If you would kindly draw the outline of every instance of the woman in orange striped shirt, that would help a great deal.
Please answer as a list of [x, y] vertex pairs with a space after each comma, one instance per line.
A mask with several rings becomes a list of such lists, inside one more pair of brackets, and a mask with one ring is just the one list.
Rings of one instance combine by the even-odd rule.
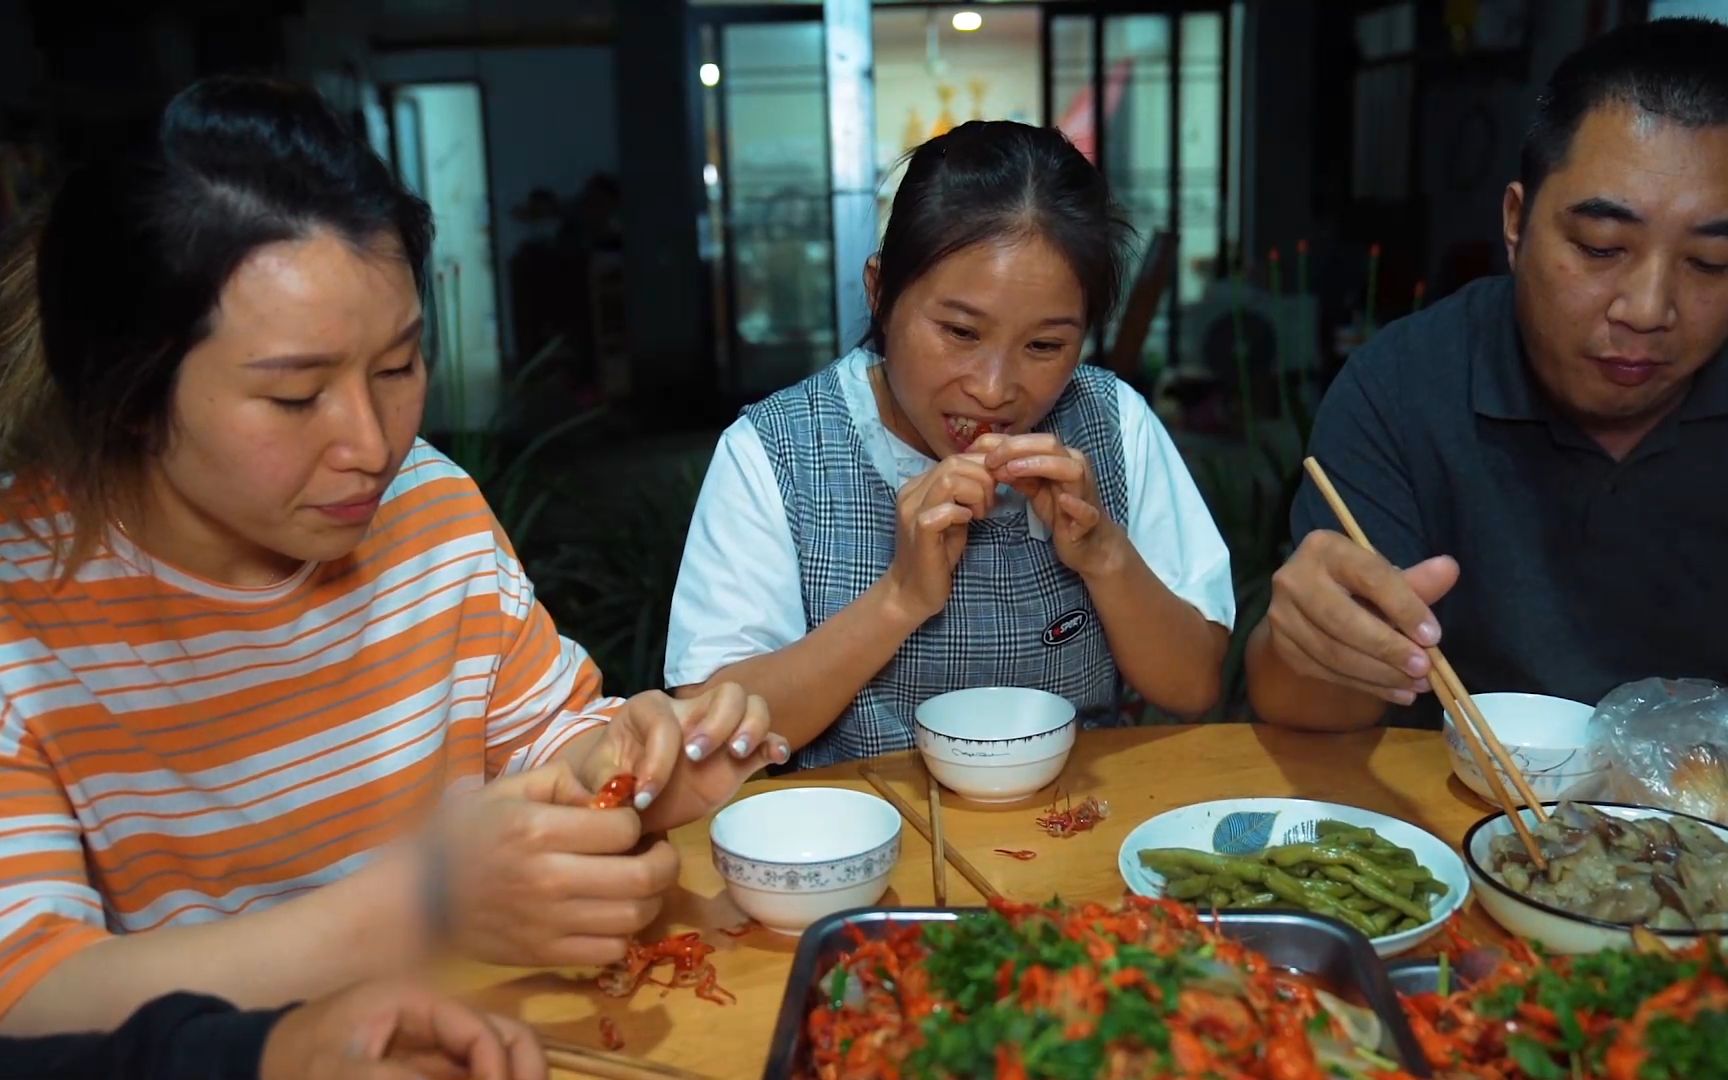
[[[171, 102], [148, 140], [78, 169], [57, 195], [39, 234], [0, 279], [0, 449], [7, 485], [0, 495], [0, 1034], [105, 1028], [167, 990], [203, 991], [251, 1008], [314, 995], [411, 964], [440, 930], [465, 952], [493, 961], [553, 965], [605, 963], [653, 917], [678, 868], [670, 847], [643, 838], [711, 811], [754, 769], [787, 756], [760, 703], [732, 685], [686, 703], [650, 693], [625, 701], [602, 696], [600, 674], [581, 647], [557, 633], [472, 479], [416, 437], [426, 391], [420, 294], [431, 231], [427, 211], [312, 92], [253, 79], [200, 82]], [[588, 810], [586, 796], [619, 770], [642, 780], [634, 809]]]

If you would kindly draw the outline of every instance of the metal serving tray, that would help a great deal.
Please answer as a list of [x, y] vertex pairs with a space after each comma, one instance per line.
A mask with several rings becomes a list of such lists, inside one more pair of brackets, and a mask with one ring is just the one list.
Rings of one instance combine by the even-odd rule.
[[[1438, 991], [1440, 966], [1437, 959], [1430, 957], [1397, 961], [1386, 965], [1387, 978], [1396, 993], [1411, 995]], [[1454, 989], [1468, 985], [1454, 967], [1451, 978]]]
[[[1381, 1053], [1400, 1062], [1410, 1074], [1424, 1078], [1431, 1075], [1406, 1021], [1386, 973], [1368, 940], [1348, 925], [1325, 917], [1296, 912], [1273, 911], [1225, 912], [1217, 916], [1220, 932], [1265, 956], [1272, 964], [1314, 975], [1347, 996], [1354, 996], [1378, 1015], [1387, 1034]], [[775, 1027], [765, 1078], [772, 1080], [808, 1077], [811, 1067], [805, 1017], [819, 1004], [818, 987], [822, 977], [854, 943], [845, 929], [850, 922], [868, 937], [881, 937], [892, 924], [956, 920], [963, 914], [980, 913], [985, 909], [867, 908], [834, 914], [807, 928], [798, 945]]]

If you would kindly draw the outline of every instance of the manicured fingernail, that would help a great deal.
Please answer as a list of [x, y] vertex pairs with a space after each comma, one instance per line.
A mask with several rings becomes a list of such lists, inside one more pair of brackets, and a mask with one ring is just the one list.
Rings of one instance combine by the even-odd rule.
[[685, 749], [686, 757], [693, 762], [702, 760], [711, 748], [710, 740], [705, 735], [697, 735], [690, 740]]
[[1428, 662], [1425, 656], [1419, 653], [1410, 655], [1404, 666], [1405, 672], [1414, 678], [1426, 675], [1428, 668]]
[[1414, 694], [1408, 691], [1396, 691], [1392, 696], [1394, 701], [1400, 705], [1409, 705], [1413, 703], [1415, 698]]
[[1432, 688], [1429, 679], [1425, 678], [1421, 678], [1417, 682], [1414, 688], [1414, 692], [1424, 694], [1430, 692]]
[[645, 789], [640, 791], [635, 795], [633, 804], [638, 811], [646, 810], [652, 803], [657, 793], [652, 789]]
[[1431, 647], [1436, 645], [1440, 642], [1441, 636], [1440, 629], [1434, 621], [1425, 621], [1418, 626], [1416, 640], [1425, 647]]
[[746, 755], [749, 751], [750, 747], [749, 742], [747, 737], [741, 736], [731, 743], [731, 749], [734, 754], [741, 757]]
[[775, 747], [772, 756], [777, 764], [783, 764], [789, 760], [790, 752], [788, 746], [782, 744]]

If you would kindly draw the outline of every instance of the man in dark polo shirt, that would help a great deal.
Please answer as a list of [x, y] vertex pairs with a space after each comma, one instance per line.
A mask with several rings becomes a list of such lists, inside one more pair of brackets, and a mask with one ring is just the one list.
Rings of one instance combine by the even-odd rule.
[[1272, 606], [1248, 645], [1250, 696], [1257, 714], [1269, 722], [1319, 730], [1357, 729], [1380, 721], [1391, 704], [1397, 722], [1439, 723], [1422, 646], [1439, 642], [1471, 691], [1536, 691], [1593, 703], [1618, 684], [1654, 675], [1728, 679], [1728, 255], [1728, 27], [1695, 18], [1627, 26], [1588, 43], [1555, 71], [1523, 148], [1520, 177], [1504, 195], [1503, 230], [1512, 276], [1475, 283], [1428, 310], [1386, 327], [1348, 361], [1323, 401], [1310, 446], [1383, 558], [1353, 546], [1310, 481], [1291, 514], [1298, 549], [1275, 577]]

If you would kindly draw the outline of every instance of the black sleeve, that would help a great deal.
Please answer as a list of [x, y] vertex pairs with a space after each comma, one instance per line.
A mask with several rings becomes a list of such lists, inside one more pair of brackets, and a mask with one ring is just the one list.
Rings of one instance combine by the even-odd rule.
[[0, 1038], [0, 1080], [256, 1080], [266, 1037], [284, 1010], [242, 1012], [218, 998], [178, 992], [146, 1003], [112, 1034], [74, 1034], [15, 1039]]
[[[1322, 466], [1372, 544], [1396, 567], [1408, 567], [1431, 556], [1423, 531], [1421, 506], [1402, 453], [1400, 433], [1405, 422], [1399, 414], [1398, 391], [1380, 376], [1388, 363], [1399, 359], [1385, 354], [1398, 348], [1402, 337], [1394, 326], [1380, 335], [1387, 340], [1366, 346], [1347, 362], [1324, 397], [1311, 434], [1309, 452]], [[1291, 510], [1291, 538], [1298, 544], [1310, 532], [1320, 529], [1342, 531], [1341, 525], [1310, 478], [1305, 475]], [[1404, 358], [1416, 363], [1417, 355]]]

